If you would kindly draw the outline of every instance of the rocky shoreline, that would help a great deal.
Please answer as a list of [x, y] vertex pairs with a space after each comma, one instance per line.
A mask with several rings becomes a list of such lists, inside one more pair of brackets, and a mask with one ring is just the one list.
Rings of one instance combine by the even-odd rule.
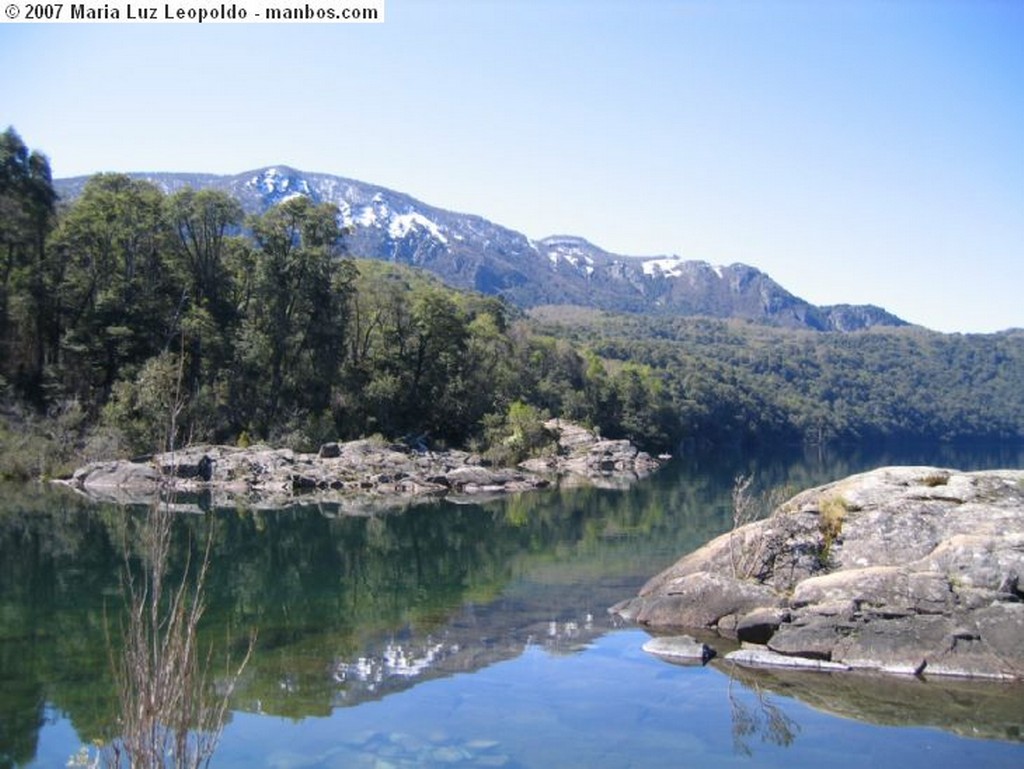
[[546, 457], [530, 460], [514, 468], [490, 467], [480, 455], [458, 450], [432, 451], [377, 439], [323, 444], [317, 453], [304, 453], [261, 445], [244, 448], [213, 445], [198, 445], [137, 460], [119, 460], [91, 463], [76, 470], [70, 478], [58, 481], [98, 501], [132, 505], [149, 504], [160, 498], [187, 512], [243, 506], [260, 509], [280, 509], [317, 504], [336, 514], [360, 514], [434, 498], [474, 498], [543, 489], [558, 481], [622, 485], [654, 472], [663, 463], [624, 440], [605, 440], [580, 426], [560, 420], [549, 420], [545, 425], [555, 438], [556, 452]]
[[650, 652], [671, 658], [704, 661], [717, 654], [714, 646], [674, 632], [713, 629], [726, 645], [743, 645], [723, 657], [739, 666], [837, 671], [859, 670], [893, 674], [1024, 681], [1024, 471], [963, 472], [933, 467], [889, 467], [854, 476], [798, 494], [766, 518], [721, 535], [650, 580], [636, 597], [617, 604], [609, 611], [666, 637], [649, 644]]

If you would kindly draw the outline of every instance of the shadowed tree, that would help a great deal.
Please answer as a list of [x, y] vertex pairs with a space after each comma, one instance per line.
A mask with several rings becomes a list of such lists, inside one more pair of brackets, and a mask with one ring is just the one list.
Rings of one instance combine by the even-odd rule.
[[131, 379], [146, 360], [166, 349], [179, 333], [184, 289], [174, 278], [168, 265], [169, 233], [163, 217], [163, 195], [155, 186], [123, 175], [101, 174], [90, 179], [81, 196], [64, 218], [55, 238], [65, 261], [61, 291], [62, 313], [61, 363], [65, 381], [72, 393], [91, 403], [104, 403], [117, 378]]
[[249, 221], [257, 247], [250, 311], [243, 323], [238, 352], [245, 386], [245, 402], [251, 406], [255, 431], [264, 434], [283, 417], [284, 407], [304, 416], [318, 416], [331, 409], [332, 393], [344, 351], [348, 298], [356, 272], [353, 263], [341, 258], [343, 229], [339, 226], [337, 207], [329, 204], [316, 205], [306, 197], [293, 198]]
[[9, 128], [0, 135], [0, 351], [0, 376], [13, 380], [24, 395], [37, 402], [43, 398], [40, 386], [45, 368], [52, 358], [56, 348], [56, 317], [53, 284], [48, 274], [46, 239], [54, 224], [56, 197], [47, 158], [39, 152], [30, 151], [13, 128]]
[[224, 409], [224, 383], [234, 351], [234, 340], [244, 306], [238, 300], [251, 278], [244, 257], [249, 248], [239, 229], [245, 215], [237, 200], [223, 192], [186, 188], [165, 200], [165, 216], [172, 233], [173, 268], [185, 291], [181, 322], [182, 340], [181, 345], [185, 358], [185, 383], [191, 407], [188, 415], [193, 434], [208, 438], [217, 432], [218, 421], [217, 412]]

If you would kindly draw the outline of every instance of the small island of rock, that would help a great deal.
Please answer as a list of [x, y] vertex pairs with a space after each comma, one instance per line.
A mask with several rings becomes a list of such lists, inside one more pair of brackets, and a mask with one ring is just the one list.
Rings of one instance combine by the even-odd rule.
[[435, 451], [405, 443], [368, 439], [324, 444], [315, 454], [265, 446], [240, 447], [199, 445], [136, 460], [118, 460], [91, 463], [76, 470], [69, 479], [59, 481], [98, 501], [125, 504], [149, 504], [155, 499], [171, 500], [182, 511], [246, 506], [265, 510], [314, 505], [336, 514], [372, 512], [430, 498], [504, 494], [546, 488], [555, 479], [572, 478], [593, 484], [628, 483], [657, 469], [661, 463], [626, 440], [607, 440], [580, 426], [554, 418], [543, 425], [552, 437], [552, 451], [511, 468], [491, 467], [480, 455], [460, 450]]

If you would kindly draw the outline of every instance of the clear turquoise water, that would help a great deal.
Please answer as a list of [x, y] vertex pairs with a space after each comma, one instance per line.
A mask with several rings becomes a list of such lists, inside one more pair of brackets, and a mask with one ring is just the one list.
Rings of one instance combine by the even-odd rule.
[[[993, 452], [934, 456], [920, 449], [893, 455], [702, 458], [680, 462], [627, 490], [569, 490], [469, 505], [434, 505], [371, 518], [328, 518], [314, 509], [255, 515], [231, 510], [181, 519], [179, 542], [212, 529], [215, 541], [207, 635], [240, 638], [250, 625], [259, 627], [259, 644], [240, 686], [213, 768], [480, 767], [1024, 767], [1024, 688], [943, 688], [914, 681], [894, 685], [871, 683], [851, 694], [839, 679], [792, 680], [731, 675], [728, 666], [685, 667], [669, 664], [641, 651], [646, 632], [616, 625], [604, 610], [681, 554], [728, 527], [730, 482], [737, 472], [755, 472], [763, 485], [820, 483], [873, 465], [896, 462], [968, 467], [1021, 466], [1019, 453]], [[0, 767], [58, 767], [110, 727], [115, 716], [103, 635], [104, 609], [117, 600], [124, 510], [92, 507], [62, 496], [25, 494], [0, 513]]]

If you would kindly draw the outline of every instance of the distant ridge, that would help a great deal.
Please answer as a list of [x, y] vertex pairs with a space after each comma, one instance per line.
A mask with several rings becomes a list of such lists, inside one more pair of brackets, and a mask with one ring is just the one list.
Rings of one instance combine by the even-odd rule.
[[[353, 255], [413, 265], [433, 272], [451, 286], [499, 295], [524, 308], [551, 304], [576, 305], [611, 311], [663, 315], [738, 318], [776, 326], [848, 333], [877, 326], [904, 326], [909, 324], [881, 308], [870, 305], [815, 306], [793, 295], [758, 269], [738, 262], [724, 267], [674, 256], [644, 257], [612, 254], [582, 238], [565, 234], [536, 240], [475, 215], [456, 213], [429, 205], [400, 192], [338, 176], [304, 172], [285, 166], [271, 166], [235, 175], [175, 173], [129, 173], [132, 178], [150, 181], [168, 194], [187, 187], [219, 189], [237, 198], [247, 213], [259, 213], [296, 195], [337, 205], [343, 222], [352, 230], [345, 243]], [[55, 180], [55, 187], [63, 199], [79, 196], [89, 176]]]

